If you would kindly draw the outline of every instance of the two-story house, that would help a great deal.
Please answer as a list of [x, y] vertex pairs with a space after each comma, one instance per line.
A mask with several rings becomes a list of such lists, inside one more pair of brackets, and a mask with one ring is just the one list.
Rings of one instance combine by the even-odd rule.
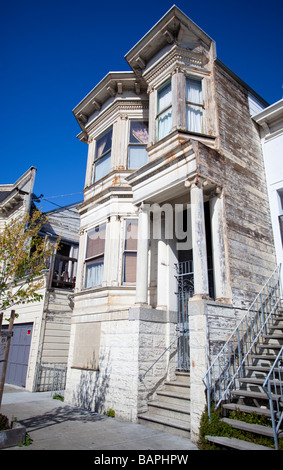
[[89, 146], [83, 202], [77, 207], [80, 215], [80, 249], [71, 334], [66, 394], [66, 401], [101, 412], [113, 408], [117, 416], [134, 421], [147, 410], [148, 401], [166, 380], [174, 380], [176, 371], [190, 385], [190, 413], [192, 438], [197, 435], [200, 417], [206, 403], [202, 378], [209, 364], [253, 298], [276, 266], [262, 150], [258, 127], [250, 118], [251, 109], [263, 109], [267, 104], [216, 57], [215, 42], [174, 5], [125, 56], [131, 70], [127, 72], [112, 72], [102, 79], [76, 107], [73, 112], [81, 128], [78, 138]]
[[[66, 369], [69, 347], [71, 318], [73, 305], [73, 292], [75, 284], [79, 242], [79, 217], [75, 203], [46, 213], [48, 220], [41, 228], [39, 235], [55, 241], [60, 237], [60, 246], [41, 275], [43, 285], [39, 292], [42, 296], [42, 300], [31, 303], [14, 305], [17, 316], [14, 323], [6, 375], [6, 383], [24, 387], [29, 391], [48, 390], [65, 387]], [[26, 172], [13, 184], [0, 185], [0, 231], [4, 228], [5, 224], [16, 218], [24, 217], [36, 208], [34, 201], [38, 198], [32, 193], [36, 174], [36, 168], [32, 167]], [[8, 309], [4, 314], [3, 329], [7, 328], [10, 313]], [[2, 338], [0, 352], [0, 360], [4, 354], [5, 338]], [[2, 365], [0, 361], [0, 372], [1, 373]]]

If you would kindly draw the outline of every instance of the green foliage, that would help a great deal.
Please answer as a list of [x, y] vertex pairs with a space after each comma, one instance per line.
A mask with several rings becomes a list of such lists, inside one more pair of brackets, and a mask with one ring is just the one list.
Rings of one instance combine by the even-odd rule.
[[10, 429], [9, 421], [7, 417], [5, 415], [1, 414], [0, 415], [0, 431]]
[[[249, 432], [236, 429], [226, 423], [220, 420], [223, 416], [221, 408], [215, 409], [213, 403], [211, 406], [211, 420], [209, 420], [207, 406], [202, 416], [200, 424], [199, 441], [198, 445], [201, 450], [220, 450], [221, 447], [204, 439], [206, 435], [232, 437], [268, 447], [274, 448], [274, 439], [262, 436]], [[238, 410], [229, 413], [229, 418], [244, 421], [248, 423], [269, 426], [271, 425], [270, 420], [266, 416], [255, 413], [245, 413]], [[279, 439], [279, 450], [283, 450], [283, 439]]]
[[110, 408], [107, 412], [105, 411], [104, 410], [104, 414], [110, 417], [114, 418], [115, 416], [115, 410], [114, 410]]
[[52, 398], [63, 402], [64, 401], [64, 397], [62, 395], [58, 394], [54, 394]]
[[232, 437], [233, 430], [230, 425], [221, 421], [222, 416], [222, 412], [220, 408], [216, 410], [214, 408], [214, 404], [212, 404], [211, 409], [211, 421], [208, 415], [207, 406], [201, 418], [200, 426], [199, 441], [198, 445], [201, 450], [216, 450], [220, 448], [213, 443], [211, 443], [205, 439], [206, 435]]
[[26, 433], [25, 439], [20, 445], [19, 443], [19, 447], [28, 446], [32, 444], [33, 440], [29, 435], [30, 434]]

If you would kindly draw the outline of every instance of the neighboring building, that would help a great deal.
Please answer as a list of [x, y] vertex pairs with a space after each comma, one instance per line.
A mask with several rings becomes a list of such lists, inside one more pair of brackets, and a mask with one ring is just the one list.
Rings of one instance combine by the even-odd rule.
[[[79, 229], [79, 215], [74, 204], [47, 213], [49, 221], [42, 228], [40, 235], [52, 239], [61, 238], [60, 249], [51, 260], [49, 268], [43, 273], [44, 285], [40, 291], [43, 297], [41, 301], [27, 304], [16, 305], [15, 310], [18, 316], [15, 320], [6, 375], [6, 383], [25, 387], [28, 391], [39, 390], [47, 390], [57, 386], [64, 388], [64, 384], [58, 382], [65, 378], [69, 346], [71, 317], [73, 305], [73, 300], [72, 296], [76, 278], [76, 268], [78, 255]], [[36, 169], [33, 168], [27, 172], [13, 185], [0, 185], [0, 210], [2, 225], [15, 217], [20, 217], [34, 209], [34, 202], [33, 187]], [[2, 327], [7, 327], [7, 320]], [[0, 354], [4, 352], [2, 347]], [[6, 317], [10, 317], [7, 312]]]
[[5, 223], [8, 223], [12, 218], [24, 216], [29, 213], [32, 205], [32, 199], [34, 182], [36, 174], [36, 168], [32, 167], [27, 171], [13, 184], [0, 184], [0, 232], [4, 227]]
[[[109, 73], [73, 110], [81, 129], [78, 139], [88, 144], [88, 158], [83, 202], [78, 206], [80, 217], [80, 248], [71, 333], [67, 383], [65, 401], [101, 412], [112, 408], [119, 417], [135, 422], [146, 409], [148, 400], [165, 380], [174, 378], [176, 369], [190, 371], [192, 440], [197, 436], [200, 417], [206, 404], [202, 379], [210, 363], [254, 297], [276, 266], [264, 165], [259, 130], [250, 117], [254, 109], [263, 109], [267, 104], [216, 57], [215, 42], [175, 6], [124, 56], [133, 71]], [[168, 346], [169, 350], [153, 365]]]
[[[262, 111], [252, 116], [255, 122], [261, 126], [261, 132], [262, 144], [266, 173], [267, 183], [270, 205], [273, 232], [277, 259], [277, 263], [283, 265], [283, 177], [283, 98], [281, 100], [273, 104]], [[281, 281], [283, 287], [283, 274], [281, 270]]]

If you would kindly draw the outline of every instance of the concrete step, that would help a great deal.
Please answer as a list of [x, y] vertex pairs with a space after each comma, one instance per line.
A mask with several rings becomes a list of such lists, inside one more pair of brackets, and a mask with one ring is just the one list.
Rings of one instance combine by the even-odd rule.
[[148, 403], [148, 413], [154, 415], [162, 416], [174, 419], [178, 419], [182, 421], [189, 421], [190, 417], [190, 407], [189, 403], [183, 406], [178, 405], [167, 402], [156, 400]]
[[146, 413], [139, 415], [138, 420], [140, 424], [147, 425], [152, 429], [156, 429], [186, 438], [190, 438], [190, 424], [189, 419], [187, 422], [166, 417], [162, 416], [154, 415], [149, 413]]
[[247, 423], [243, 421], [231, 419], [229, 418], [222, 418], [221, 422], [222, 421], [228, 424], [232, 427], [236, 429], [242, 430], [248, 432], [265, 436], [273, 438], [273, 431], [272, 427], [265, 426], [256, 424]]
[[165, 390], [161, 390], [157, 392], [157, 399], [161, 401], [168, 402], [178, 405], [182, 406], [187, 402], [190, 400], [190, 395], [187, 391], [187, 393], [179, 393], [175, 391], [170, 392], [170, 391]]
[[190, 374], [189, 372], [179, 371], [175, 371], [176, 379], [178, 382], [183, 382], [187, 384], [189, 387], [190, 383]]
[[274, 450], [274, 449], [265, 446], [259, 445], [245, 441], [239, 439], [219, 436], [213, 436], [207, 435], [206, 434], [205, 439], [218, 445], [222, 446], [226, 448], [231, 448], [237, 450]]
[[190, 387], [190, 385], [183, 381], [181, 381], [173, 380], [175, 381], [165, 382], [165, 385], [164, 390], [169, 390], [167, 391], [171, 392], [175, 391], [181, 394], [183, 393], [181, 392], [187, 393], [187, 389], [191, 388]]

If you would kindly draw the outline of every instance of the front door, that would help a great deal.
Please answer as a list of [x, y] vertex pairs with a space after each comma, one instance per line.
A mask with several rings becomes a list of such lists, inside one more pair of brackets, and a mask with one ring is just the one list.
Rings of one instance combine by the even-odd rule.
[[193, 261], [184, 261], [179, 263], [176, 265], [177, 271], [177, 287], [178, 309], [177, 321], [178, 343], [178, 370], [188, 371], [190, 367], [189, 346], [189, 328], [188, 305], [189, 298], [193, 295]]

